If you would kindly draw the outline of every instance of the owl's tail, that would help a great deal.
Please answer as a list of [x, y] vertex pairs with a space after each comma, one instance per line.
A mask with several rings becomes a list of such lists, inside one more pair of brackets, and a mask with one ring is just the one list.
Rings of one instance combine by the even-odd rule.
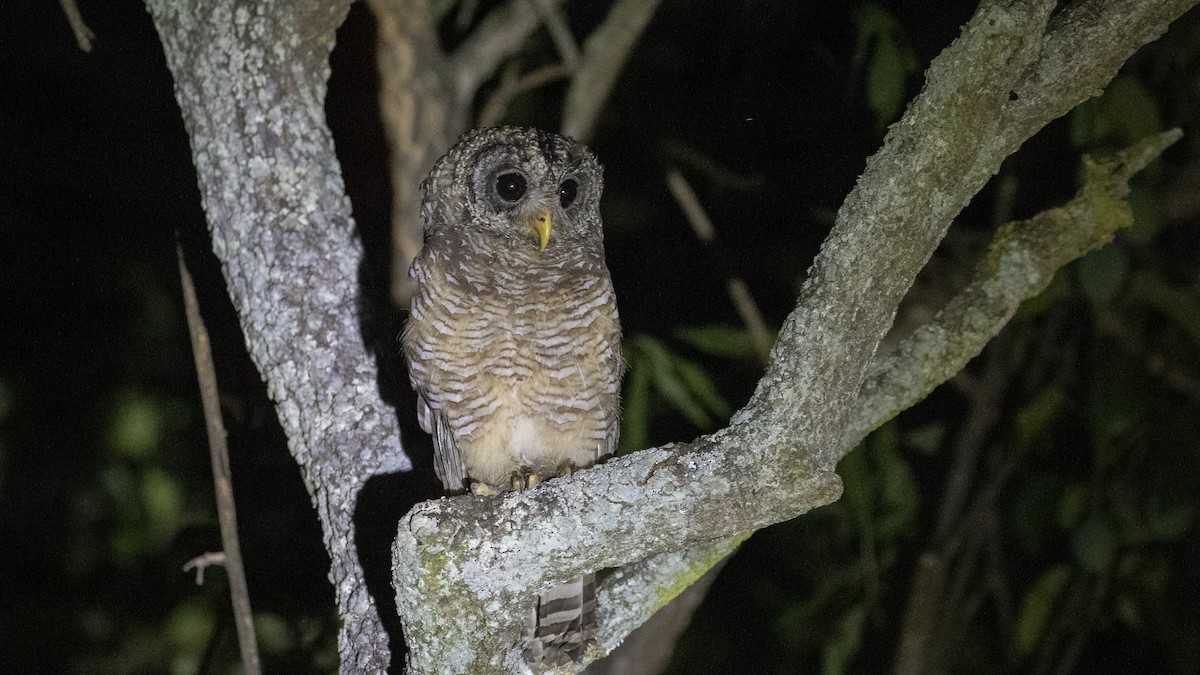
[[595, 624], [595, 573], [573, 579], [551, 589], [538, 597], [538, 605], [532, 610], [527, 627], [524, 651], [527, 662], [532, 666], [552, 668], [579, 660], [586, 648]]

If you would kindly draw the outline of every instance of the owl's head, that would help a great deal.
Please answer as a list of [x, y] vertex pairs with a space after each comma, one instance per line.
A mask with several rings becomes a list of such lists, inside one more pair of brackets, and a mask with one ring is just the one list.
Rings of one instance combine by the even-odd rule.
[[461, 227], [508, 240], [513, 244], [544, 250], [602, 243], [599, 201], [602, 189], [602, 169], [593, 154], [575, 140], [541, 130], [513, 127], [469, 130], [436, 164], [422, 186], [425, 194], [422, 207], [427, 237]]

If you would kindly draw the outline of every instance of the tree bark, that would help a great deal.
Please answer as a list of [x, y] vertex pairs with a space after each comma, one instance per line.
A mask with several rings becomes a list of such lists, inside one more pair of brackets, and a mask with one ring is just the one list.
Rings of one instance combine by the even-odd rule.
[[379, 398], [375, 363], [360, 334], [361, 291], [357, 274], [362, 255], [323, 108], [334, 32], [346, 14], [350, 2], [293, 2], [289, 0], [242, 3], [233, 0], [147, 1], [176, 83], [176, 94], [190, 138], [202, 197], [213, 242], [251, 355], [262, 374], [319, 515], [332, 564], [331, 579], [342, 624], [338, 643], [343, 672], [383, 672], [389, 661], [388, 639], [367, 591], [357, 553], [352, 517], [358, 493], [369, 475], [412, 468], [401, 446], [396, 413]]

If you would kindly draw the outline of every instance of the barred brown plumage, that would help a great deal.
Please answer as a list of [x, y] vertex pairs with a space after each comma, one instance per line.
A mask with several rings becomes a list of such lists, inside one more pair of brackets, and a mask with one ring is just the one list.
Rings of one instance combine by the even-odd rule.
[[[433, 436], [436, 472], [448, 490], [496, 493], [589, 466], [615, 451], [619, 433], [620, 327], [611, 281], [605, 264], [599, 207], [603, 171], [593, 155], [576, 141], [538, 130], [507, 127], [470, 131], [436, 163], [424, 186], [425, 245], [409, 272], [418, 284], [402, 341], [418, 403], [420, 426]], [[551, 667], [581, 656], [594, 620], [594, 574], [546, 591], [532, 612], [524, 648], [531, 665]]]

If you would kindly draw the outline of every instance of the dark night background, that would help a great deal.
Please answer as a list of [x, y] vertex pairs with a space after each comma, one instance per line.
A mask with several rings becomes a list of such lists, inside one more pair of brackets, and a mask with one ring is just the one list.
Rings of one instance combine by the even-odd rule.
[[[682, 640], [669, 673], [874, 672], [890, 669], [918, 554], [954, 544], [974, 553], [955, 560], [958, 584], [944, 595], [939, 654], [946, 672], [1194, 672], [1200, 660], [1200, 442], [1200, 15], [1193, 9], [1162, 39], [1139, 52], [1105, 94], [1051, 125], [1026, 145], [966, 210], [914, 293], [914, 305], [935, 303], [956, 287], [999, 220], [1026, 217], [1072, 197], [1081, 153], [1107, 151], [1175, 125], [1186, 137], [1134, 184], [1135, 225], [1111, 246], [1065, 269], [959, 379], [873, 436], [842, 464], [847, 494], [840, 503], [756, 534], [729, 563]], [[90, 55], [79, 50], [57, 3], [0, 1], [0, 555], [0, 672], [230, 672], [237, 655], [223, 570], [210, 570], [202, 587], [180, 570], [185, 560], [219, 547], [207, 446], [174, 259], [177, 238], [188, 252], [213, 342], [230, 440], [243, 547], [267, 672], [334, 672], [336, 622], [317, 522], [262, 385], [247, 355], [207, 237], [187, 139], [151, 18], [139, 2], [79, 2], [97, 41]], [[976, 3], [807, 3], [779, 0], [700, 3], [665, 0], [635, 51], [590, 143], [605, 165], [607, 245], [634, 372], [644, 368], [642, 393], [626, 392], [629, 443], [685, 440], [717, 426], [749, 397], [759, 372], [724, 286], [726, 274], [744, 278], [772, 327], [781, 325], [838, 206], [907, 99], [918, 91], [926, 63], [954, 38]], [[389, 196], [384, 140], [376, 110], [373, 19], [360, 2], [339, 33], [327, 110], [361, 232], [374, 259], [386, 260]], [[678, 166], [695, 186], [719, 231], [715, 244], [699, 244], [665, 188], [663, 173]], [[946, 537], [934, 536], [954, 458], [975, 451], [968, 513]], [[560, 82], [515, 100], [505, 121], [556, 128], [564, 87]], [[578, 39], [600, 22], [610, 3], [569, 2], [566, 10]], [[538, 31], [518, 57], [528, 68], [554, 60], [547, 35]], [[717, 393], [681, 375], [695, 365]], [[415, 426], [408, 402], [397, 404], [402, 424]], [[961, 430], [979, 418], [982, 432], [970, 438]], [[981, 538], [962, 534], [983, 522]], [[444, 40], [459, 39], [448, 20]]]

